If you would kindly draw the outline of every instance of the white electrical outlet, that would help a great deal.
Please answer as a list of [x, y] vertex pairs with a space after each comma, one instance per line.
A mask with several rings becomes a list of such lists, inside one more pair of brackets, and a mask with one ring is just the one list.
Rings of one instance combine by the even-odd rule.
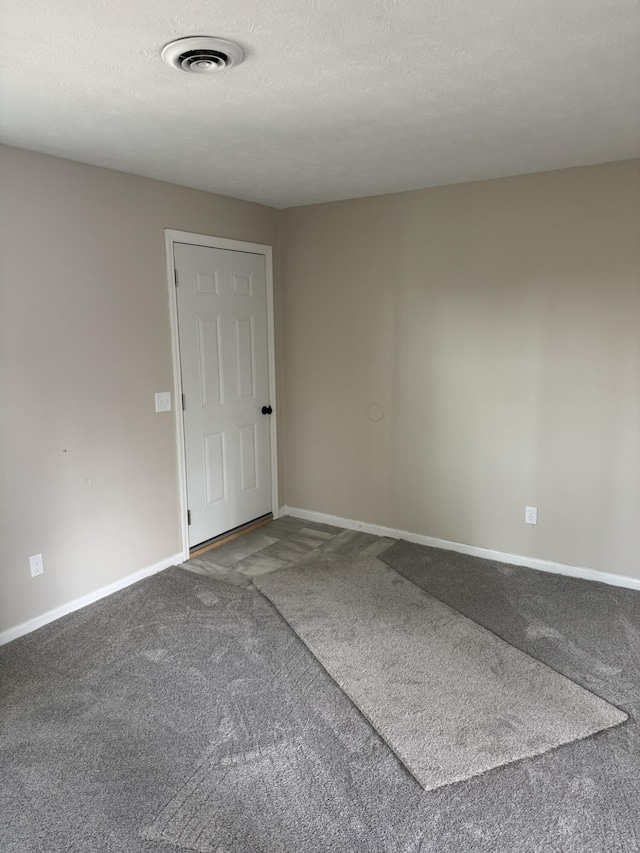
[[155, 394], [155, 409], [156, 413], [162, 412], [171, 411], [171, 392], [159, 392]]
[[537, 525], [537, 507], [525, 506], [525, 523], [532, 525]]
[[43, 559], [42, 554], [37, 554], [29, 558], [31, 574], [32, 577], [38, 576], [43, 574], [44, 570], [43, 565]]

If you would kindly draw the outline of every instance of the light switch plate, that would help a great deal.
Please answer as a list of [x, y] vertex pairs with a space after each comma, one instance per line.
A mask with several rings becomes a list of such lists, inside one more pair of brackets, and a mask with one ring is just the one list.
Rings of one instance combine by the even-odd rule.
[[155, 409], [156, 413], [162, 412], [171, 411], [172, 406], [171, 401], [171, 392], [167, 391], [168, 392], [159, 392], [155, 394]]

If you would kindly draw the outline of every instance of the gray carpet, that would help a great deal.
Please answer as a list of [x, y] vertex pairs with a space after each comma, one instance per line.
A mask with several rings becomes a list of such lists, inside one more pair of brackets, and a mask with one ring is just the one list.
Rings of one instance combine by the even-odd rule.
[[496, 767], [539, 754], [626, 721], [626, 714], [522, 652], [402, 578], [374, 556], [361, 555], [350, 560], [326, 558], [323, 564], [285, 569], [254, 581], [426, 790], [465, 780]]
[[[234, 853], [343, 853], [347, 851], [411, 850], [422, 831], [404, 811], [416, 804], [421, 790], [275, 610], [256, 590], [248, 590], [173, 568], [0, 649], [0, 848], [3, 853], [53, 853], [58, 851], [86, 853], [189, 850]], [[381, 801], [402, 803], [391, 820], [378, 821]], [[198, 812], [197, 833], [189, 825], [188, 807]], [[400, 792], [408, 786], [409, 800]]]
[[[172, 568], [0, 649], [0, 849], [5, 853], [173, 853], [183, 848], [161, 838], [172, 804], [183, 803], [193, 777], [209, 779], [217, 756], [221, 803], [199, 843], [227, 853], [574, 853], [640, 853], [640, 740], [636, 718], [640, 705], [640, 593], [495, 564], [401, 543], [384, 557], [429, 592], [632, 715], [625, 724], [532, 759], [527, 759], [426, 794], [274, 609], [259, 593]], [[267, 757], [284, 745], [301, 759], [293, 773], [274, 774]], [[240, 797], [232, 774], [247, 765], [254, 781]], [[300, 826], [290, 828], [286, 811], [297, 814]], [[278, 803], [268, 796], [278, 782]]]

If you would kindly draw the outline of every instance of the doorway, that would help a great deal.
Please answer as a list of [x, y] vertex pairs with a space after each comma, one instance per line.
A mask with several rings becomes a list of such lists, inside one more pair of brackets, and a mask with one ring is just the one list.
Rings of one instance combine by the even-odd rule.
[[187, 558], [189, 550], [270, 513], [277, 517], [277, 470], [272, 268], [271, 247], [167, 230], [167, 257], [169, 268], [176, 407], [184, 553]]

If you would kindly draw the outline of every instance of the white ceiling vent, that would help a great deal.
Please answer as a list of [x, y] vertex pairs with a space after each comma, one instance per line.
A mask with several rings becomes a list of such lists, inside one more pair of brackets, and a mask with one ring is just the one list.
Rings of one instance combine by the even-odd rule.
[[244, 57], [243, 51], [238, 45], [223, 39], [212, 37], [199, 36], [179, 39], [169, 43], [163, 49], [161, 55], [165, 62], [176, 69], [192, 73], [205, 74], [215, 72], [229, 68], [240, 63]]

